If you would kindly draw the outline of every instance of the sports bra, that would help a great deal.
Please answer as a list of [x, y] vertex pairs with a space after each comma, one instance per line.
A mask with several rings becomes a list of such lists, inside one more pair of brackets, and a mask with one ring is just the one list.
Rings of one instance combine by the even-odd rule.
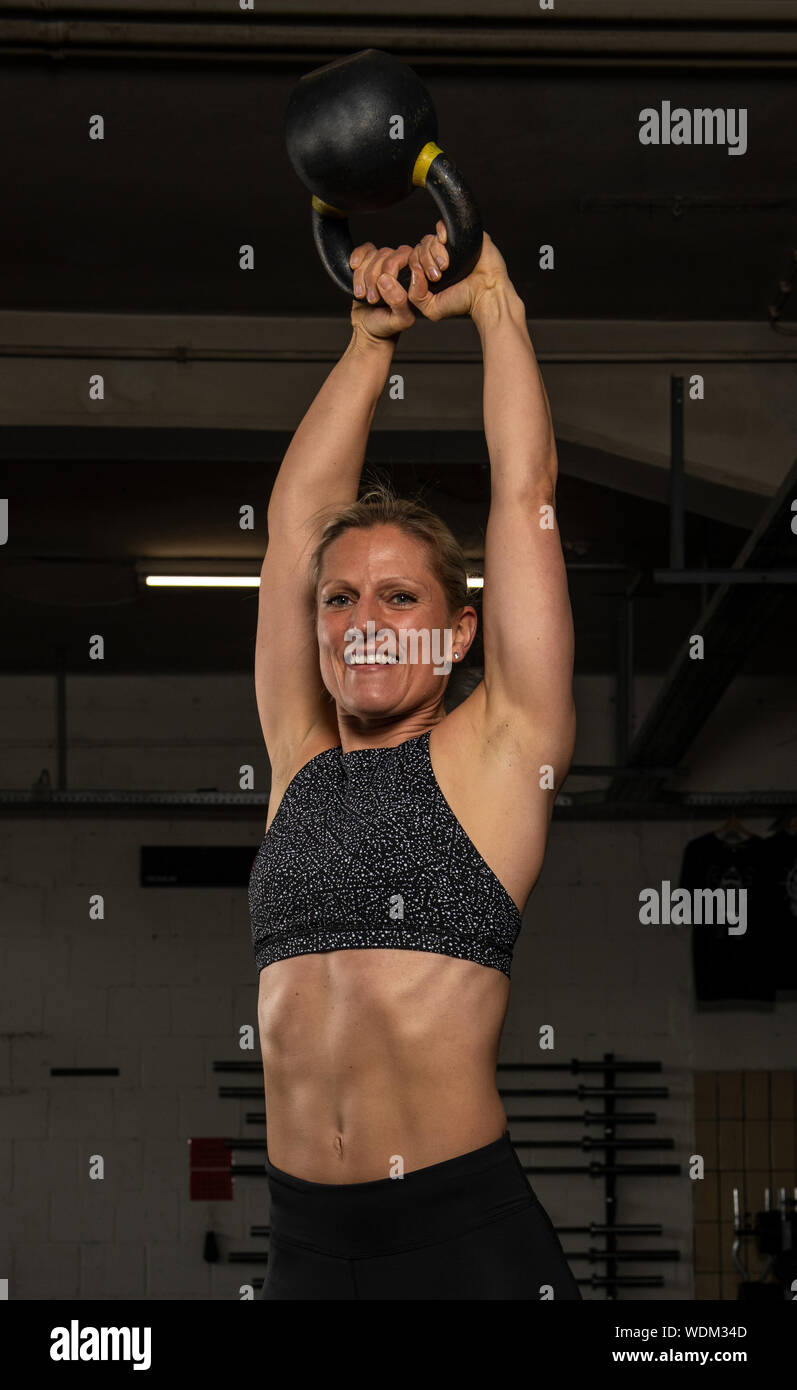
[[476, 962], [510, 975], [512, 951], [523, 921], [516, 905], [457, 820], [439, 788], [431, 763], [428, 731], [397, 746], [343, 751], [337, 746], [320, 752], [301, 768], [292, 779], [256, 854], [249, 881], [248, 896], [255, 961], [258, 971], [276, 961], [305, 954], [347, 949], [400, 949], [429, 952]]

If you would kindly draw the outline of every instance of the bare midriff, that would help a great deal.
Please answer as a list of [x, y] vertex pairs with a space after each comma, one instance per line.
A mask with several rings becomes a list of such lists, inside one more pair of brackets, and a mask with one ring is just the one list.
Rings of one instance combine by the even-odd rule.
[[258, 1018], [265, 1080], [268, 1158], [274, 1167], [306, 1181], [331, 1184], [369, 1182], [436, 1164], [491, 1143], [503, 1135], [508, 1121], [496, 1086], [496, 1061], [509, 995], [509, 979], [499, 970], [464, 960], [411, 950], [357, 949], [298, 956], [266, 966], [259, 976]]

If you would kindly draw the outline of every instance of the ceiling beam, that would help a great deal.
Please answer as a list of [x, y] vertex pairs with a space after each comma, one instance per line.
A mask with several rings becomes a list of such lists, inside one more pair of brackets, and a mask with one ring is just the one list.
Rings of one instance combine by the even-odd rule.
[[[60, 426], [28, 427], [6, 426], [2, 432], [2, 456], [8, 466], [28, 466], [37, 460], [87, 461], [101, 459], [110, 463], [142, 459], [167, 462], [190, 458], [198, 462], [259, 460], [264, 466], [264, 485], [269, 487], [293, 436], [290, 430], [252, 430], [141, 428], [89, 426]], [[366, 456], [369, 466], [418, 465], [449, 470], [490, 466], [483, 430], [413, 431], [374, 428], [370, 434]], [[576, 443], [557, 435], [559, 470], [562, 477], [571, 477], [664, 506], [668, 504], [668, 478], [665, 470], [628, 457]], [[768, 504], [767, 499], [747, 491], [688, 475], [685, 480], [686, 512], [749, 531]]]
[[110, 58], [227, 63], [323, 62], [336, 55], [374, 46], [386, 49], [419, 66], [452, 63], [479, 66], [717, 66], [782, 68], [797, 65], [797, 7], [792, 0], [726, 0], [662, 0], [647, 5], [642, 18], [638, 1], [570, 0], [551, 11], [506, 0], [494, 7], [483, 0], [462, 4], [438, 0], [431, 15], [427, 6], [408, 3], [391, 8], [390, 14], [363, 14], [360, 4], [284, 4], [282, 12], [250, 10], [231, 14], [230, 4], [171, 0], [117, 0], [114, 4], [48, 0], [46, 16], [39, 0], [28, 0], [0, 18], [0, 54], [23, 57], [106, 61]]
[[[571, 440], [556, 432], [560, 474], [596, 484], [644, 500], [669, 505], [669, 474], [665, 469], [631, 457]], [[725, 485], [688, 473], [684, 480], [685, 512], [750, 531], [767, 506], [767, 499], [740, 488]]]
[[[96, 312], [0, 309], [0, 358], [95, 358], [97, 354], [118, 360], [196, 362], [292, 361], [323, 364], [336, 362], [350, 338], [349, 305], [341, 296], [339, 315], [262, 315]], [[777, 338], [765, 321], [538, 318], [529, 314], [536, 354], [540, 362], [571, 366], [666, 363], [747, 364], [797, 363], [797, 342]], [[482, 348], [471, 321], [461, 316], [435, 324], [419, 321], [398, 346], [402, 362], [482, 362]]]
[[[606, 796], [609, 802], [643, 802], [658, 797], [665, 781], [659, 769], [676, 766], [687, 756], [690, 746], [744, 662], [765, 622], [790, 599], [787, 588], [729, 582], [719, 587], [688, 634], [643, 723], [628, 749], [628, 770], [613, 777]], [[797, 466], [795, 462], [734, 562], [733, 570], [774, 570], [794, 566], [793, 504], [797, 493]], [[704, 659], [692, 659], [689, 653], [693, 636], [703, 637]]]
[[[553, 0], [553, 9], [542, 9], [538, 0], [391, 0], [390, 13], [395, 20], [430, 19], [434, 22], [473, 20], [490, 17], [502, 22], [542, 22], [563, 26], [584, 20], [645, 25], [655, 22], [714, 23], [718, 25], [787, 23], [797, 18], [797, 0], [646, 0], [643, 8], [638, 0]], [[112, 0], [113, 16], [121, 19], [230, 20], [230, 0]], [[270, 16], [284, 18], [288, 13], [298, 20], [347, 19], [379, 21], [378, 5], [368, 6], [368, 0], [283, 0], [270, 6]], [[15, 0], [14, 13], [41, 17], [43, 8], [51, 18], [75, 19], [101, 16], [107, 18], [111, 0], [45, 0]], [[256, 22], [262, 17], [253, 0], [251, 11], [241, 10], [241, 23]]]
[[[145, 430], [148, 449], [163, 448], [163, 457], [183, 457], [189, 447], [199, 456], [279, 459], [314, 393], [346, 346], [350, 332], [346, 305], [339, 317], [236, 316], [0, 311], [0, 359], [5, 390], [0, 394], [1, 448], [7, 458], [48, 457], [64, 429], [64, 447], [133, 458], [143, 445], [132, 437]], [[686, 468], [686, 508], [694, 514], [750, 531], [775, 489], [791, 451], [797, 420], [794, 385], [797, 339], [778, 340], [766, 323], [530, 319], [530, 330], [551, 401], [563, 474], [664, 505], [668, 502], [667, 395], [670, 371], [703, 373], [710, 382], [709, 401], [690, 418]], [[370, 453], [374, 460], [487, 463], [483, 432], [481, 344], [470, 320], [451, 319], [439, 324], [417, 323], [396, 351], [395, 370], [406, 377], [405, 399], [380, 402], [372, 428]], [[86, 376], [99, 369], [107, 380], [103, 403], [86, 401]], [[401, 433], [421, 438], [400, 442]], [[734, 435], [727, 421], [742, 426]], [[762, 456], [760, 438], [769, 439]]]

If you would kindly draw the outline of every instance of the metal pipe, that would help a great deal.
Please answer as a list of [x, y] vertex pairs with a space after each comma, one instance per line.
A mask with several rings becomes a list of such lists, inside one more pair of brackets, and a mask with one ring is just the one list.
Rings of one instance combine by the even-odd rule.
[[522, 1165], [523, 1171], [529, 1174], [579, 1174], [596, 1178], [603, 1176], [613, 1178], [634, 1175], [646, 1176], [663, 1175], [680, 1176], [682, 1167], [678, 1164], [603, 1164], [596, 1161], [586, 1166], [582, 1165]]
[[[175, 347], [169, 349], [123, 348], [102, 345], [92, 348], [49, 345], [35, 346], [0, 345], [0, 358], [42, 360], [72, 360], [92, 362], [99, 357], [113, 361], [223, 364], [240, 362], [317, 365], [335, 364], [340, 356], [339, 349], [228, 349], [224, 350]], [[702, 350], [686, 353], [657, 351], [577, 353], [535, 351], [538, 362], [543, 365], [572, 366], [617, 365], [672, 365], [683, 362], [719, 365], [753, 365], [792, 364], [797, 362], [797, 350], [790, 352], [740, 350], [722, 352]], [[395, 360], [414, 365], [482, 365], [481, 350], [453, 349], [432, 352], [401, 346]]]
[[57, 760], [57, 791], [67, 792], [67, 715], [66, 692], [66, 649], [59, 646], [56, 650], [57, 665], [56, 670], [56, 738]]
[[670, 568], [680, 571], [684, 569], [685, 560], [684, 513], [684, 414], [683, 377], [672, 376], [670, 382]]
[[[43, 793], [27, 790], [0, 790], [0, 818], [109, 817], [144, 820], [181, 818], [187, 820], [234, 820], [240, 823], [248, 814], [259, 819], [268, 802], [268, 792], [248, 793], [125, 791], [56, 791]], [[664, 798], [640, 802], [608, 801], [604, 792], [560, 794], [554, 806], [554, 819], [570, 821], [683, 821], [716, 819], [718, 813], [739, 810], [750, 816], [768, 817], [797, 807], [797, 790], [706, 793], [673, 793]]]
[[[568, 776], [611, 776], [617, 773], [627, 771], [627, 763], [607, 764], [574, 764], [570, 766]], [[653, 774], [668, 777], [681, 773], [682, 768], [664, 767], [652, 767], [645, 770]], [[129, 742], [126, 746], [130, 746]]]
[[616, 758], [621, 770], [626, 767], [629, 748], [632, 736], [634, 653], [634, 604], [632, 592], [627, 592], [622, 600], [618, 622], [618, 654], [616, 681], [615, 739], [616, 745]]
[[786, 25], [743, 24], [725, 27], [705, 22], [698, 26], [608, 23], [546, 25], [470, 17], [468, 24], [422, 26], [414, 18], [364, 21], [339, 15], [334, 22], [308, 17], [286, 20], [269, 16], [264, 22], [190, 19], [169, 16], [121, 14], [115, 22], [104, 16], [35, 17], [32, 9], [30, 15], [0, 19], [0, 52], [19, 57], [106, 61], [113, 57], [168, 63], [208, 61], [276, 66], [281, 63], [327, 62], [338, 54], [374, 45], [393, 51], [412, 64], [524, 67], [556, 66], [607, 67], [791, 68], [797, 63], [797, 35]]
[[670, 584], [750, 584], [791, 585], [797, 582], [797, 569], [769, 570], [717, 569], [679, 570], [671, 570], [654, 570], [652, 576], [655, 582]]

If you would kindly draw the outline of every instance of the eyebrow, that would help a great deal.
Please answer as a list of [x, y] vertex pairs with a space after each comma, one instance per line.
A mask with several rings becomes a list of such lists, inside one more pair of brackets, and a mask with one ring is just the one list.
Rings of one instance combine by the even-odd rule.
[[[380, 582], [384, 584], [395, 584], [399, 583], [407, 585], [411, 587], [424, 587], [424, 581], [416, 579], [410, 579], [405, 576], [389, 576]], [[335, 579], [334, 578], [322, 582], [321, 588], [325, 589], [331, 586], [339, 585], [343, 587], [356, 587], [349, 581], [341, 578]]]

